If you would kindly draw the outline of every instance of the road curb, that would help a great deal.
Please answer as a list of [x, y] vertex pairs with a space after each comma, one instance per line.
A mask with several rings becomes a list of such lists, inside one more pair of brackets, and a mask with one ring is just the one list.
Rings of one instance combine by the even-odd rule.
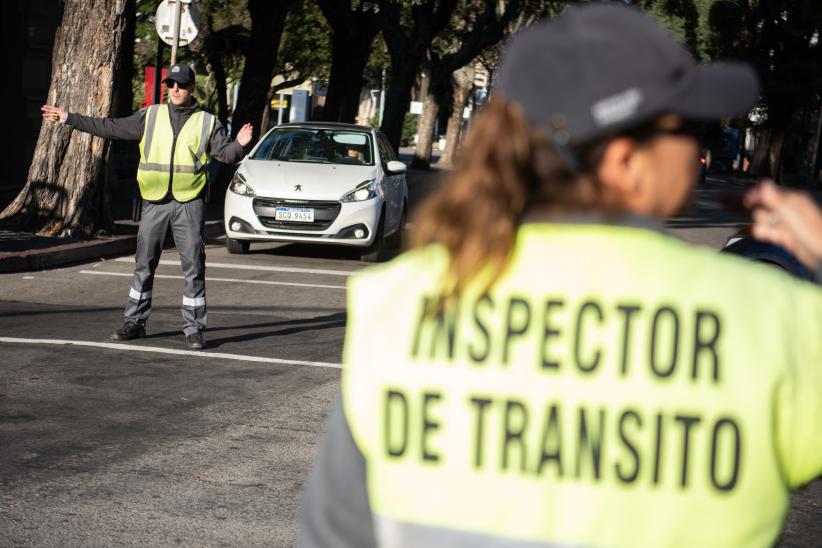
[[109, 257], [133, 253], [136, 248], [136, 236], [129, 235], [58, 245], [42, 249], [30, 250], [20, 252], [0, 253], [0, 273], [7, 273], [42, 270], [104, 257]]
[[[39, 249], [35, 249], [17, 252], [0, 252], [0, 274], [44, 270], [94, 260], [132, 254], [136, 251], [137, 239], [136, 233], [100, 239], [62, 244]], [[213, 238], [223, 234], [223, 224], [222, 219], [206, 221], [205, 238]]]

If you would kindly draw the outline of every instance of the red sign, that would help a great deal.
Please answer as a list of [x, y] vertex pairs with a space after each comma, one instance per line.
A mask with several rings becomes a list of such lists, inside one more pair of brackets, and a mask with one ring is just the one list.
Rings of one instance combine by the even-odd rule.
[[[155, 103], [153, 102], [154, 94], [155, 67], [153, 66], [145, 66], [144, 98], [141, 109]], [[164, 83], [161, 83], [160, 92], [160, 104], [164, 103], [164, 99], [166, 87]], [[164, 80], [167, 75], [168, 68], [164, 67], [161, 70], [161, 78]]]

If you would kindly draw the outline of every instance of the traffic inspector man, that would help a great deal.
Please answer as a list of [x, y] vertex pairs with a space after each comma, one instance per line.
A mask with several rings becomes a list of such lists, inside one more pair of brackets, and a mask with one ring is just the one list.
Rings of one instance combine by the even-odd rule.
[[307, 547], [767, 546], [775, 543], [788, 509], [789, 492], [822, 472], [822, 290], [773, 269], [682, 242], [662, 233], [661, 222], [684, 206], [698, 174], [697, 122], [748, 112], [758, 96], [758, 81], [750, 66], [733, 63], [702, 67], [661, 25], [634, 7], [596, 3], [570, 8], [551, 21], [532, 26], [513, 38], [502, 60], [493, 97], [475, 121], [452, 180], [424, 205], [415, 223], [418, 247], [383, 267], [354, 276], [350, 282], [340, 408], [334, 409], [304, 501], [299, 542]]
[[41, 106], [44, 119], [69, 125], [75, 129], [108, 139], [139, 140], [140, 156], [137, 179], [143, 202], [138, 234], [133, 282], [125, 309], [123, 326], [110, 336], [115, 340], [128, 340], [145, 337], [145, 325], [151, 310], [153, 281], [167, 231], [170, 226], [178, 250], [185, 279], [182, 303], [183, 330], [188, 346], [193, 349], [202, 349], [206, 343], [202, 334], [207, 324], [205, 284], [204, 194], [210, 162], [214, 158], [227, 164], [240, 161], [252, 139], [253, 127], [246, 123], [238, 133], [236, 140], [232, 141], [216, 117], [198, 107], [192, 96], [195, 80], [193, 69], [185, 64], [171, 65], [165, 81], [170, 103], [150, 106], [124, 118], [96, 118], [68, 112], [60, 108], [48, 105]]

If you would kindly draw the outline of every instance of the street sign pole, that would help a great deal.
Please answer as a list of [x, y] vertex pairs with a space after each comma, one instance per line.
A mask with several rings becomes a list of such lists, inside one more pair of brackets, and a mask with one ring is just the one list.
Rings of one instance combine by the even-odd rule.
[[157, 42], [157, 49], [155, 61], [155, 70], [153, 94], [153, 104], [159, 104], [161, 100], [161, 88], [163, 57], [163, 53], [165, 44], [158, 35]]
[[180, 35], [180, 31], [182, 12], [182, 0], [177, 0], [174, 3], [174, 15], [173, 38], [170, 64], [176, 64], [176, 58]]

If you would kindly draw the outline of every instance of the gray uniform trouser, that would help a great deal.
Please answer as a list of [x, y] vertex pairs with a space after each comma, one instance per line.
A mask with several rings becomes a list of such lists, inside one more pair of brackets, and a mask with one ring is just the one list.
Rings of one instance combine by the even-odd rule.
[[187, 335], [204, 330], [207, 324], [205, 285], [204, 199], [199, 198], [184, 204], [173, 200], [166, 203], [152, 203], [144, 201], [142, 207], [142, 215], [138, 231], [134, 277], [124, 315], [127, 321], [145, 324], [151, 310], [152, 293], [155, 270], [159, 262], [167, 231], [170, 226], [180, 258], [185, 281], [182, 302], [183, 332]]

